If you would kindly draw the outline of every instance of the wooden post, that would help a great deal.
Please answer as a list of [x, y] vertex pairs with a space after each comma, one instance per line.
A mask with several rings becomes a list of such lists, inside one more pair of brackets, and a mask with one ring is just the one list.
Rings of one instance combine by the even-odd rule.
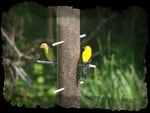
[[57, 16], [58, 34], [58, 40], [61, 40], [65, 42], [63, 44], [59, 46], [58, 51], [58, 88], [65, 88], [64, 91], [60, 92], [58, 95], [58, 105], [62, 106], [63, 107], [71, 107], [80, 108], [80, 86], [79, 81], [77, 76], [79, 76], [77, 72], [78, 64], [80, 53], [80, 14], [79, 9], [75, 9], [71, 7], [65, 6], [58, 6], [57, 9]]

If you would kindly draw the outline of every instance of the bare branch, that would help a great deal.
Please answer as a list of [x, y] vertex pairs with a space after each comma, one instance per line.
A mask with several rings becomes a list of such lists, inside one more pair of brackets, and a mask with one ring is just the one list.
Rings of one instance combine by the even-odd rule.
[[17, 76], [20, 76], [27, 85], [31, 88], [32, 87], [31, 82], [27, 77], [28, 77], [27, 74], [22, 67], [15, 65], [15, 63], [12, 63], [12, 65], [15, 71]]
[[[32, 86], [31, 80], [30, 79], [25, 71], [22, 67], [22, 65], [23, 63], [19, 61], [11, 62], [11, 60], [7, 58], [3, 58], [3, 64], [7, 67], [9, 67], [7, 68], [12, 70], [10, 71], [14, 71], [13, 74], [12, 78], [14, 83], [15, 81], [16, 83], [17, 78], [20, 77], [21, 77], [21, 78], [27, 85], [32, 91], [35, 95], [35, 96], [41, 100], [42, 102], [42, 99], [38, 96], [36, 91]], [[11, 83], [12, 87], [14, 84]], [[14, 72], [15, 74], [17, 76], [14, 76]]]
[[7, 70], [4, 72], [8, 72], [10, 75], [11, 82], [9, 86], [9, 92], [10, 94], [12, 90], [11, 90], [16, 83], [16, 82], [18, 78], [19, 77], [15, 76], [15, 74], [13, 73], [15, 73], [11, 65], [11, 60], [6, 58], [3, 58], [3, 62], [2, 62], [4, 67], [6, 67], [3, 69]]
[[99, 55], [101, 55], [99, 51], [95, 51], [97, 52], [93, 53], [92, 59], [98, 56]]
[[18, 49], [15, 45], [13, 41], [11, 41], [9, 37], [6, 33], [3, 28], [1, 28], [2, 34], [6, 39], [6, 40], [9, 44], [14, 50], [20, 58], [21, 57], [24, 55], [18, 50]]
[[1, 28], [3, 38], [4, 36], [6, 40], [10, 46], [17, 54], [19, 58], [23, 57], [27, 59], [32, 59], [32, 57], [25, 55], [21, 52], [19, 50], [16, 46], [14, 42], [10, 40], [9, 36], [7, 34], [3, 28]]
[[12, 62], [10, 59], [6, 58], [3, 57], [3, 62], [4, 66], [7, 66], [10, 70], [10, 67], [12, 72], [12, 68], [15, 72], [16, 73], [16, 77], [19, 76], [28, 84], [28, 86], [32, 87], [31, 86], [31, 82], [28, 77], [27, 74], [22, 67], [22, 66], [24, 63], [20, 61], [16, 61]]
[[93, 29], [95, 30], [91, 32], [91, 33], [83, 43], [84, 44], [85, 44], [91, 40], [97, 33], [102, 27], [102, 26], [113, 18], [117, 16], [118, 15], [114, 14], [112, 15], [108, 18], [104, 19], [101, 21], [99, 23], [95, 29]]

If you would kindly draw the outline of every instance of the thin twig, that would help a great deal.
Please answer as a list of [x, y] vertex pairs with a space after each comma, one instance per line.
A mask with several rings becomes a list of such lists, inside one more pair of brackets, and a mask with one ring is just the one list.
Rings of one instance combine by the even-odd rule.
[[95, 51], [97, 52], [94, 52], [92, 58], [94, 58], [100, 55], [101, 55], [99, 51]]
[[[32, 91], [38, 99], [39, 99], [43, 102], [42, 98], [37, 95], [37, 91], [33, 88], [32, 83], [30, 79], [25, 71], [22, 67], [22, 65], [23, 63], [19, 61], [13, 62], [9, 59], [8, 58], [4, 58], [3, 56], [3, 64], [10, 69], [13, 69], [14, 73], [13, 71], [13, 75], [15, 73], [16, 76], [13, 77], [13, 79], [16, 79], [14, 80], [12, 81], [16, 82], [16, 80], [18, 77], [20, 77], [27, 85]], [[13, 83], [12, 85], [14, 85]]]
[[19, 58], [23, 57], [27, 59], [32, 59], [32, 57], [25, 55], [21, 52], [19, 50], [13, 41], [11, 41], [9, 37], [3, 28], [1, 28], [2, 36], [5, 37], [6, 40], [10, 46], [17, 54]]
[[100, 22], [97, 26], [91, 33], [83, 43], [83, 45], [90, 41], [97, 33], [102, 27], [102, 26], [113, 18], [117, 16], [118, 15], [114, 14], [109, 17], [105, 19], [104, 19], [101, 21]]

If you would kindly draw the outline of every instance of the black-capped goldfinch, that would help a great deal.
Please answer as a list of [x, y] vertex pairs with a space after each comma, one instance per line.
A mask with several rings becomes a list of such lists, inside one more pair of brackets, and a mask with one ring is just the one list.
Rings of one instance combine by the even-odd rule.
[[82, 64], [83, 70], [83, 74], [86, 75], [87, 68], [91, 60], [92, 54], [92, 48], [88, 45], [82, 48], [85, 50], [83, 50], [82, 55]]

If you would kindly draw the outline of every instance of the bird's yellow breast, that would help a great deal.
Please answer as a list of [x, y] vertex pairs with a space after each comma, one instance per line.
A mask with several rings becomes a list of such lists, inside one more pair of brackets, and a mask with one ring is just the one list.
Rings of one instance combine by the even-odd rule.
[[52, 48], [51, 48], [46, 44], [48, 43], [42, 43], [40, 47], [41, 48], [44, 50], [44, 53], [47, 59], [50, 61], [55, 59], [54, 54]]
[[82, 53], [82, 60], [85, 64], [86, 63], [91, 59], [92, 54], [92, 50], [90, 46], [85, 46], [84, 51]]

